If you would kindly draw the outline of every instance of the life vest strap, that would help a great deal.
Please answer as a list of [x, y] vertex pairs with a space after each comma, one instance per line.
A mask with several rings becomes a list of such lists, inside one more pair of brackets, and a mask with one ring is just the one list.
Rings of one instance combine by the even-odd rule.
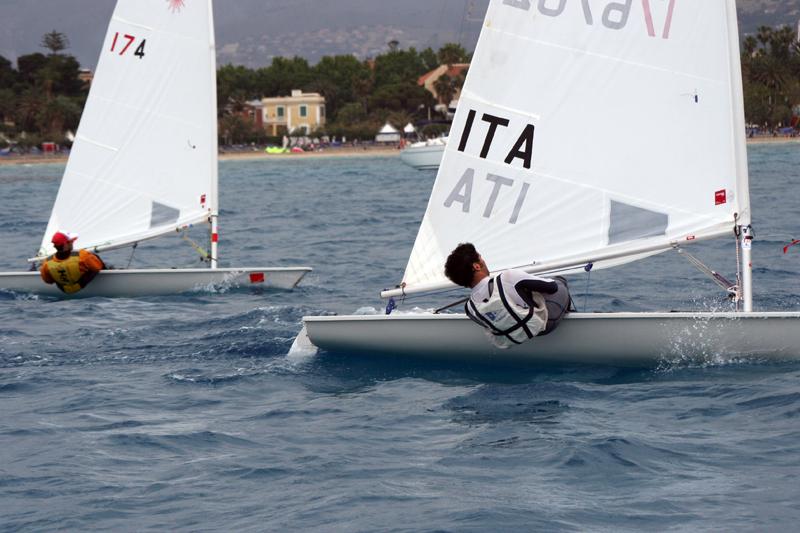
[[[519, 325], [518, 325], [506, 331], [499, 330], [493, 323], [480, 313], [471, 298], [465, 305], [465, 311], [468, 317], [479, 325], [490, 329], [493, 335], [498, 336], [506, 337], [507, 339], [515, 344], [523, 344], [515, 339], [509, 334], [519, 328]], [[472, 310], [469, 309], [471, 305]]]
[[489, 292], [492, 293], [495, 282], [498, 290], [498, 295], [504, 308], [509, 315], [515, 322], [513, 326], [504, 330], [499, 329], [495, 324], [481, 313], [471, 298], [468, 301], [465, 305], [465, 312], [472, 320], [482, 326], [487, 328], [496, 336], [505, 337], [515, 344], [522, 344], [511, 336], [515, 331], [522, 329], [529, 340], [535, 337], [528, 326], [528, 324], [534, 315], [535, 308], [530, 306], [526, 315], [522, 319], [517, 313], [508, 300], [506, 296], [502, 281], [499, 274], [498, 276], [489, 280]]
[[509, 314], [517, 321], [516, 325], [508, 330], [508, 333], [515, 331], [520, 328], [522, 328], [529, 339], [532, 339], [534, 336], [527, 325], [533, 315], [534, 311], [533, 306], [529, 306], [528, 312], [524, 319], [520, 318], [508, 301], [501, 279], [501, 274], [496, 277], [498, 291], [501, 301]]

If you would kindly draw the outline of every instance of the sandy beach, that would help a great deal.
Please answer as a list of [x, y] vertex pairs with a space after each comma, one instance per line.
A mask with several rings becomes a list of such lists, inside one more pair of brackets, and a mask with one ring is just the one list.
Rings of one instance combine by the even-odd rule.
[[776, 137], [766, 136], [758, 136], [760, 137], [747, 138], [747, 145], [754, 144], [793, 144], [800, 143], [800, 137], [790, 137], [780, 136]]
[[[262, 151], [221, 151], [219, 155], [220, 161], [243, 160], [284, 160], [316, 158], [334, 158], [345, 157], [349, 158], [366, 157], [389, 157], [399, 155], [400, 151], [397, 147], [369, 146], [361, 146], [359, 147], [346, 147], [326, 148], [318, 151], [312, 152], [277, 154], [268, 154]], [[65, 163], [69, 155], [65, 154], [57, 154], [53, 155], [16, 155], [0, 157], [0, 165], [7, 165]], [[747, 145], [772, 144], [795, 144], [800, 143], [800, 137], [772, 137], [764, 136], [747, 139]]]
[[[361, 147], [346, 147], [328, 148], [313, 152], [291, 153], [273, 155], [260, 151], [239, 151], [235, 152], [221, 151], [219, 155], [220, 161], [239, 160], [284, 160], [316, 158], [336, 158], [345, 157], [349, 158], [364, 157], [387, 157], [399, 155], [400, 150], [394, 147], [370, 146]], [[15, 155], [0, 157], [0, 165], [48, 164], [65, 163], [68, 158], [68, 154], [57, 154], [53, 155]]]

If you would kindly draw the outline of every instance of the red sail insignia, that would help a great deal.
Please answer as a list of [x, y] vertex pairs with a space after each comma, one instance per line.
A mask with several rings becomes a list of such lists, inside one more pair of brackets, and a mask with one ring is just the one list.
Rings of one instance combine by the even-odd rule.
[[170, 9], [173, 13], [178, 12], [184, 7], [185, 7], [185, 0], [167, 0], [169, 4]]

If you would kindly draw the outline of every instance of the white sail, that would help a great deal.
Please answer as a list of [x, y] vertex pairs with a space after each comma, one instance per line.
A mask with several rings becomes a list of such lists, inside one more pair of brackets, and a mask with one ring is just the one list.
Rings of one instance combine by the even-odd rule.
[[461, 242], [473, 242], [493, 269], [579, 266], [592, 261], [599, 267], [633, 260], [668, 249], [674, 243], [684, 243], [732, 232], [736, 223], [749, 224], [750, 214], [744, 139], [738, 40], [734, 0], [620, 0], [492, 0], [453, 124], [449, 143], [404, 276], [406, 294], [450, 286], [442, 271], [446, 256]]
[[52, 214], [39, 251], [40, 256], [54, 252], [50, 240], [56, 231], [79, 233], [78, 247], [109, 249], [151, 238], [206, 220], [217, 211], [217, 153], [215, 49], [211, 0], [119, 0], [106, 36], [92, 87]]

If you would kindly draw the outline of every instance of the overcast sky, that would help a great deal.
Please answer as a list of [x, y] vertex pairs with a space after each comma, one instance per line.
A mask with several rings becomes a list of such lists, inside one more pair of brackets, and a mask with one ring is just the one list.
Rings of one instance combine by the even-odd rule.
[[[397, 39], [403, 48], [412, 46], [422, 49], [430, 46], [435, 49], [447, 42], [461, 42], [469, 51], [474, 48], [489, 0], [215, 0], [216, 25], [219, 63], [243, 64], [252, 67], [270, 65], [273, 56], [301, 56], [315, 62], [324, 55], [353, 54], [363, 59], [385, 52], [389, 41]], [[71, 43], [70, 51], [86, 68], [94, 68], [115, 0], [0, 0], [0, 54], [13, 61], [20, 55], [44, 50], [39, 46], [43, 34], [55, 29], [67, 35]], [[737, 0], [742, 30], [750, 33], [759, 25], [796, 24], [800, 14], [800, 0]]]
[[[489, 0], [215, 0], [215, 12], [219, 59], [221, 63], [231, 62], [257, 66], [269, 64], [274, 55], [299, 55], [316, 62], [323, 55], [353, 53], [363, 58], [385, 52], [387, 42], [395, 38], [405, 47], [437, 47], [446, 42], [459, 41], [470, 49], [474, 47]], [[115, 0], [0, 0], [0, 54], [12, 60], [20, 55], [44, 50], [39, 46], [43, 34], [54, 29], [66, 34], [71, 44], [70, 52], [86, 67], [94, 68]]]

